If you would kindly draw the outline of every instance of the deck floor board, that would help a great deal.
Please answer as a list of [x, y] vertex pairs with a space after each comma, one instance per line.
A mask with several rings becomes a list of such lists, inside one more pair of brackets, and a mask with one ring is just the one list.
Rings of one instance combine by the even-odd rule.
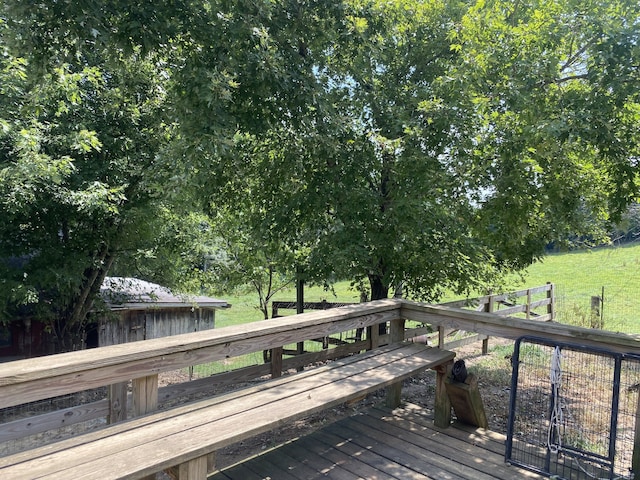
[[504, 463], [504, 436], [495, 432], [454, 425], [447, 429], [435, 428], [429, 411], [412, 404], [406, 404], [392, 411], [384, 408], [372, 408], [341, 420], [312, 433], [226, 468], [210, 476], [209, 480], [224, 480], [238, 478], [246, 480], [259, 480], [280, 478], [306, 480], [317, 478], [327, 478], [337, 480], [365, 479], [434, 480], [479, 480], [542, 479], [546, 477]]

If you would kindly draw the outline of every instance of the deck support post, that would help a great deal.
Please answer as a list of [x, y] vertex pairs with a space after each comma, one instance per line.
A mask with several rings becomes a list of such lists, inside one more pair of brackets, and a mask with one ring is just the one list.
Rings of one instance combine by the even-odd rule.
[[451, 404], [446, 387], [446, 381], [451, 375], [453, 360], [437, 367], [436, 368], [436, 392], [434, 412], [434, 424], [438, 427], [445, 428], [449, 426], [451, 422]]
[[208, 464], [208, 455], [202, 456], [181, 464], [178, 467], [178, 480], [206, 480]]
[[[395, 408], [399, 406], [401, 402], [401, 398], [402, 382], [400, 381], [388, 386], [386, 392], [386, 406], [389, 408]], [[405, 325], [405, 319], [401, 318], [390, 321], [390, 343], [398, 343], [404, 341]]]
[[132, 381], [133, 405], [133, 413], [135, 417], [150, 413], [156, 410], [158, 405], [158, 374], [137, 378]]
[[108, 424], [113, 424], [125, 420], [127, 417], [127, 390], [128, 382], [120, 382], [109, 386], [108, 392], [109, 406], [109, 411], [107, 421]]
[[283, 361], [283, 347], [278, 347], [271, 349], [271, 378], [277, 378], [281, 377], [282, 373]]

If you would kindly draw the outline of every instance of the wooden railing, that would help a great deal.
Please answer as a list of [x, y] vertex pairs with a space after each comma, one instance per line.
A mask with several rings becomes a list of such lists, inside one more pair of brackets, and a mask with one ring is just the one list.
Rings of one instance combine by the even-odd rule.
[[[109, 423], [154, 411], [171, 390], [196, 391], [215, 382], [252, 378], [267, 374], [278, 376], [283, 369], [295, 368], [376, 347], [389, 341], [378, 332], [377, 324], [386, 323], [397, 326], [411, 319], [426, 328], [458, 329], [483, 335], [515, 339], [525, 335], [534, 335], [609, 349], [618, 352], [640, 354], [640, 336], [614, 333], [546, 322], [508, 317], [493, 313], [430, 305], [398, 299], [388, 299], [218, 329], [44, 357], [16, 361], [3, 364], [0, 373], [0, 412], [28, 403], [99, 387], [108, 387], [108, 399], [0, 424], [0, 442], [9, 442], [32, 434], [94, 418], [107, 418]], [[158, 389], [158, 374], [205, 363], [226, 361], [230, 358], [265, 350], [272, 351], [271, 362], [162, 389]], [[366, 336], [343, 345], [330, 345], [321, 350], [287, 358], [282, 356], [283, 346], [365, 328]], [[414, 338], [421, 329], [407, 329], [404, 334], [405, 338]]]
[[[547, 283], [546, 285], [517, 291], [452, 301], [439, 304], [441, 306], [453, 309], [461, 309], [492, 313], [499, 316], [512, 316], [517, 315], [527, 320], [532, 319], [543, 322], [555, 320], [555, 289], [553, 284]], [[429, 325], [426, 327], [410, 330], [414, 341], [424, 342], [437, 344], [441, 348], [454, 349], [482, 341], [482, 353], [486, 354], [488, 350], [489, 335], [482, 333], [476, 333], [471, 335], [465, 330], [461, 338], [450, 339], [454, 333], [459, 333], [460, 329], [446, 325], [438, 325], [436, 332], [433, 332], [433, 325]]]

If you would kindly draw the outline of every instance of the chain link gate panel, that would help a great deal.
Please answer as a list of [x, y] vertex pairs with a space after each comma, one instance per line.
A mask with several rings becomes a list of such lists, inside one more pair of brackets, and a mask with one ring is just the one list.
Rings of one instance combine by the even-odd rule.
[[[572, 480], [605, 479], [633, 479], [633, 459], [634, 443], [638, 442], [636, 430], [640, 382], [640, 357], [566, 343], [557, 343], [534, 337], [522, 337], [516, 341], [512, 359], [513, 369], [506, 448], [506, 462], [560, 479]], [[635, 478], [640, 479], [640, 475], [636, 472]]]

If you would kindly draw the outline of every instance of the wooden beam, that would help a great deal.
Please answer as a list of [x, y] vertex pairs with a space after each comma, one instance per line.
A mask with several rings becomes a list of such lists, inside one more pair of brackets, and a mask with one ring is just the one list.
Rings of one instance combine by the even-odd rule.
[[107, 417], [107, 423], [111, 424], [125, 420], [127, 417], [127, 392], [128, 382], [121, 382], [109, 385], [108, 393], [109, 409]]
[[283, 355], [283, 347], [282, 346], [271, 349], [271, 378], [277, 378], [282, 375]]
[[239, 325], [137, 342], [11, 362], [4, 364], [0, 377], [0, 409], [6, 407], [126, 381], [147, 375], [151, 371], [156, 373], [178, 369], [272, 348], [313, 338], [318, 338], [341, 332], [375, 325], [399, 318], [399, 306], [401, 301], [396, 299], [386, 299], [368, 303]]
[[461, 330], [512, 339], [516, 339], [522, 336], [530, 336], [543, 337], [550, 340], [597, 347], [620, 353], [629, 353], [640, 354], [640, 335], [616, 333], [603, 330], [597, 330], [552, 322], [544, 322], [500, 316], [495, 314], [458, 309], [453, 309], [440, 306], [421, 304], [404, 300], [401, 310], [402, 316], [407, 319], [419, 321], [437, 326], [445, 325], [449, 328], [457, 328]]
[[178, 480], [206, 480], [207, 474], [207, 456], [202, 456], [184, 463], [179, 466], [178, 471]]

